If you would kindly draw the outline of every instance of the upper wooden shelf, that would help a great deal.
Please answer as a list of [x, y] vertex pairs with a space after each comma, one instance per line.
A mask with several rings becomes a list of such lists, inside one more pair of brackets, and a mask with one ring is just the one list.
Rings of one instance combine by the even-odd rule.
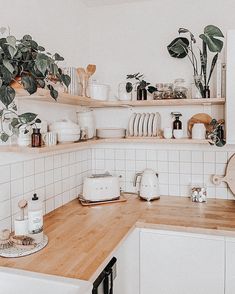
[[[60, 93], [56, 103], [63, 104], [81, 106], [85, 106], [93, 108], [119, 107], [135, 107], [158, 106], [176, 106], [199, 105], [205, 105], [203, 106], [212, 105], [221, 105], [225, 104], [225, 98], [221, 98], [185, 99], [174, 99], [154, 100], [132, 101], [116, 101], [112, 100], [106, 101], [101, 101], [97, 100], [87, 97], [76, 96], [65, 93]], [[50, 97], [49, 92], [41, 89], [35, 94], [30, 96], [24, 91], [18, 91], [17, 97], [21, 99], [25, 99], [42, 102], [49, 102], [53, 103], [55, 101]]]

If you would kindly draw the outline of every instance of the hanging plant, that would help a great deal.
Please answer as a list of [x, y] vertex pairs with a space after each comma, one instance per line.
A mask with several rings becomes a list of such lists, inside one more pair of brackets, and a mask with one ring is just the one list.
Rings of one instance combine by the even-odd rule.
[[[18, 128], [24, 125], [29, 125], [40, 121], [37, 118], [37, 114], [31, 113], [17, 114], [17, 108], [14, 100], [16, 96], [15, 88], [23, 88], [31, 95], [35, 93], [39, 87], [40, 88], [48, 89], [52, 98], [56, 100], [58, 96], [58, 91], [54, 88], [53, 84], [60, 83], [65, 86], [68, 87], [71, 81], [70, 77], [63, 73], [62, 69], [58, 66], [59, 62], [65, 59], [57, 53], [53, 54], [48, 52], [29, 35], [25, 35], [19, 40], [15, 37], [9, 34], [8, 36], [0, 38], [0, 100], [3, 106], [0, 110], [0, 139], [5, 142], [8, 140], [10, 135], [18, 132]], [[5, 34], [7, 30], [6, 28], [0, 28], [0, 33]], [[9, 130], [7, 132], [3, 125], [8, 124]]]

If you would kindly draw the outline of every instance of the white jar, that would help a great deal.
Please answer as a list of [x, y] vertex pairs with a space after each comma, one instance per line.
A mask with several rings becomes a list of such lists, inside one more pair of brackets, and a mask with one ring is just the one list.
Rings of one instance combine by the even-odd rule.
[[196, 123], [193, 125], [192, 132], [192, 139], [197, 139], [202, 140], [206, 138], [206, 129], [204, 124], [202, 123]]
[[87, 138], [90, 139], [94, 137], [95, 135], [95, 124], [94, 119], [93, 110], [87, 109], [85, 109], [77, 113], [78, 123], [81, 129], [83, 129], [87, 131]]
[[172, 128], [164, 128], [163, 135], [165, 139], [171, 139], [172, 137]]

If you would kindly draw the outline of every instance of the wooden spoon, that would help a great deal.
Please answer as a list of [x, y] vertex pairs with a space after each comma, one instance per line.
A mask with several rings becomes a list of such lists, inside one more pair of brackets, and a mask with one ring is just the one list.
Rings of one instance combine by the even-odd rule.
[[96, 71], [96, 65], [92, 64], [89, 64], [86, 69], [87, 75], [88, 73], [88, 78], [90, 78]]

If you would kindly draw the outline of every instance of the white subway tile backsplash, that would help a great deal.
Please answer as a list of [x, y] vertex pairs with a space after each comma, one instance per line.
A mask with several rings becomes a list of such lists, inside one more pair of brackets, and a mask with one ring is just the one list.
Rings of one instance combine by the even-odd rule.
[[192, 174], [199, 175], [203, 175], [203, 163], [199, 162], [195, 162], [193, 163], [192, 164]]
[[225, 163], [221, 164], [223, 163], [216, 163], [216, 175], [225, 175], [226, 164]]
[[140, 172], [144, 170], [145, 168], [146, 170], [146, 161], [142, 160], [143, 161], [137, 160], [136, 163], [136, 171]]
[[191, 162], [192, 158], [192, 156], [191, 151], [186, 151], [187, 150], [183, 151], [180, 151], [180, 162]]
[[18, 196], [23, 195], [24, 191], [24, 180], [22, 179], [17, 179], [19, 180], [12, 181], [11, 184], [11, 198], [17, 197]]
[[8, 181], [8, 183], [0, 184], [0, 204], [1, 206], [1, 202], [4, 201], [9, 200], [11, 195], [10, 196], [11, 190], [11, 185]]
[[98, 160], [103, 160], [105, 157], [104, 149], [95, 149], [95, 158]]
[[12, 164], [11, 167], [11, 180], [14, 180], [22, 178], [24, 176], [23, 169], [24, 171], [23, 163], [21, 162], [17, 162], [19, 163]]
[[0, 184], [5, 183], [10, 181], [11, 179], [10, 175], [11, 173], [10, 165], [3, 165], [1, 166], [0, 167]]
[[125, 154], [125, 150], [121, 149], [117, 149], [115, 152], [115, 159], [118, 160], [125, 160], [126, 156]]
[[54, 159], [54, 168], [60, 168], [62, 165], [62, 158], [60, 154], [56, 154], [58, 155], [55, 155], [53, 161]]
[[34, 174], [34, 167], [35, 163], [34, 160], [27, 160], [29, 161], [25, 161], [23, 164], [23, 169], [24, 167], [23, 174], [24, 172], [24, 177], [30, 176]]
[[39, 173], [43, 173], [45, 170], [45, 163], [44, 158], [38, 158], [40, 159], [36, 159], [35, 162], [35, 174]]
[[136, 169], [136, 162], [131, 160], [126, 160], [125, 164], [126, 166], [126, 170], [129, 171], [135, 171]]
[[227, 156], [227, 152], [225, 152], [219, 151], [221, 152], [216, 152], [216, 163], [225, 163], [223, 164], [227, 163], [227, 158], [228, 160]]
[[63, 201], [62, 194], [58, 195], [56, 195], [54, 199], [55, 201], [54, 200], [55, 209], [58, 208], [63, 205]]
[[180, 174], [180, 185], [184, 186], [188, 186], [191, 185], [192, 181], [192, 177], [191, 174]]
[[115, 158], [115, 150], [113, 149], [105, 149], [105, 159], [112, 160], [116, 159]]
[[54, 182], [60, 181], [62, 178], [62, 168], [56, 168], [58, 169], [54, 169]]
[[207, 151], [205, 151], [204, 154], [204, 163], [215, 163], [215, 152]]
[[168, 173], [160, 173], [159, 176], [159, 184], [163, 184], [168, 185], [169, 181]]
[[50, 170], [54, 168], [54, 160], [53, 156], [48, 156], [50, 157], [46, 157], [45, 160], [45, 169], [46, 171]]
[[179, 185], [169, 185], [169, 195], [174, 196], [179, 196], [180, 194], [180, 189]]
[[145, 161], [146, 159], [146, 150], [138, 149], [136, 151], [136, 161]]
[[160, 195], [168, 195], [169, 193], [169, 185], [167, 184], [161, 184], [159, 185]]
[[52, 170], [48, 170], [50, 171], [46, 171], [45, 174], [45, 185], [48, 185], [53, 183], [54, 181], [54, 171]]
[[227, 189], [226, 188], [216, 187], [215, 192], [216, 194], [216, 198], [223, 199], [227, 199], [228, 197], [227, 193]]
[[169, 180], [169, 185], [179, 185], [179, 174], [169, 174], [168, 178]]
[[192, 164], [187, 162], [180, 162], [180, 173], [185, 174], [191, 174]]
[[57, 181], [59, 182], [54, 183], [54, 194], [57, 195], [62, 193], [62, 181]]
[[169, 171], [170, 173], [174, 173], [179, 174], [180, 166], [179, 162], [169, 162]]
[[158, 153], [158, 161], [168, 161], [168, 152], [167, 151], [159, 150]]
[[201, 151], [192, 151], [192, 162], [194, 163], [201, 162], [202, 164], [203, 160], [203, 152]]
[[168, 160], [171, 162], [178, 162], [180, 158], [180, 156], [179, 151], [175, 150], [173, 151], [168, 151]]
[[28, 176], [30, 177], [25, 177], [24, 180], [24, 193], [26, 193], [34, 190], [35, 184], [35, 180], [34, 176]]
[[135, 160], [136, 156], [135, 158], [135, 150], [133, 149], [127, 149], [126, 152], [126, 160]]
[[168, 171], [168, 162], [164, 161], [166, 162], [162, 161], [159, 161], [158, 164], [158, 172], [161, 173], [167, 173]]
[[51, 199], [46, 200], [46, 213], [49, 213], [55, 209], [54, 202], [54, 198], [49, 198]]
[[154, 162], [157, 161], [157, 151], [155, 150], [147, 150], [146, 155], [147, 162], [148, 161]]
[[208, 163], [204, 162], [204, 174], [207, 175], [215, 174], [215, 163]]
[[10, 215], [11, 217], [11, 201], [9, 200], [7, 200], [0, 203], [0, 220], [2, 220], [8, 218]]
[[[67, 153], [63, 153], [61, 156], [61, 166], [64, 166], [69, 165], [69, 154]], [[78, 153], [79, 155], [81, 154], [79, 150], [77, 153], [76, 151], [76, 161], [78, 161]]]
[[45, 198], [46, 200], [52, 198], [53, 198], [54, 194], [54, 184], [49, 184], [51, 185], [46, 185], [45, 188]]
[[41, 187], [45, 186], [45, 174], [43, 173], [39, 173], [41, 174], [36, 174], [35, 177], [35, 189], [41, 188]]

